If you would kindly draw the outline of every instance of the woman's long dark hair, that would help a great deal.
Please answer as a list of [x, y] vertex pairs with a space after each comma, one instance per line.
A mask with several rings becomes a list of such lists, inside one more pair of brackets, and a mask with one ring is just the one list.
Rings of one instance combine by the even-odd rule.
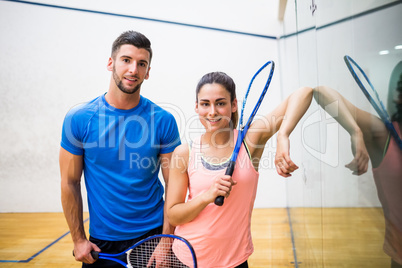
[[397, 84], [396, 92], [397, 90], [397, 98], [395, 101], [396, 106], [397, 110], [392, 116], [392, 121], [394, 121], [401, 122], [402, 120], [402, 75], [401, 73], [398, 81]]

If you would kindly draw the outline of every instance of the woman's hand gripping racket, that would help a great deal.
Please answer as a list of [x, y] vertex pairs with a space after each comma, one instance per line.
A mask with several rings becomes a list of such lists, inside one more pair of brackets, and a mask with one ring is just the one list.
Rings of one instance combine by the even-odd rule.
[[[253, 120], [256, 113], [260, 106], [267, 91], [273, 76], [275, 65], [274, 61], [268, 61], [255, 73], [251, 80], [247, 90], [244, 97], [241, 112], [239, 124], [239, 128], [237, 140], [234, 149], [233, 153], [230, 159], [229, 164], [226, 170], [225, 175], [232, 175], [234, 170], [237, 157], [242, 144], [246, 134]], [[261, 72], [264, 69], [271, 64], [271, 68], [269, 74], [262, 91], [257, 102], [252, 111], [245, 125], [243, 123], [243, 118], [245, 110], [248, 97], [255, 79]], [[224, 196], [218, 196], [215, 200], [215, 205], [222, 206], [224, 202]]]
[[[402, 141], [394, 127], [390, 119], [390, 117], [377, 92], [370, 81], [367, 76], [359, 65], [349, 56], [345, 54], [344, 60], [350, 72], [358, 85], [373, 107], [377, 112], [384, 124], [396, 141], [400, 149], [402, 150]], [[359, 72], [356, 72], [352, 65], [356, 66]]]
[[[148, 237], [138, 242], [123, 252], [115, 254], [110, 254], [93, 251], [90, 253], [94, 259], [101, 259], [110, 260], [118, 263], [125, 267], [135, 268], [142, 267], [165, 268], [197, 268], [197, 262], [195, 253], [190, 243], [185, 239], [178, 236], [165, 234], [161, 234]], [[122, 259], [126, 258], [127, 263], [122, 260]]]

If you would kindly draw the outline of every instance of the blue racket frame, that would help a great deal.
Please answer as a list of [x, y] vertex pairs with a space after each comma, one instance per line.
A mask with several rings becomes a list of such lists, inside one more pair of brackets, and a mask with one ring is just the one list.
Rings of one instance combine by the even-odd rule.
[[137, 247], [150, 240], [157, 238], [171, 238], [180, 240], [185, 243], [188, 247], [192, 255], [194, 268], [197, 268], [197, 259], [193, 248], [191, 244], [185, 239], [181, 237], [175, 235], [165, 234], [157, 234], [159, 235], [154, 235], [146, 238], [136, 243], [132, 246], [123, 252], [114, 254], [103, 253], [94, 251], [91, 252], [93, 258], [96, 259], [101, 259], [110, 260], [118, 263], [126, 267], [131, 267], [131, 266], [128, 262], [126, 263], [116, 258], [118, 257], [129, 252], [133, 249]]
[[[402, 141], [392, 123], [390, 117], [377, 92], [369, 79], [365, 73], [359, 65], [349, 56], [345, 54], [344, 60], [348, 68], [354, 79], [370, 103], [377, 112], [381, 119], [384, 123], [387, 129], [388, 129], [402, 151]], [[375, 96], [374, 97], [379, 101], [379, 106], [375, 101], [371, 95], [361, 81], [353, 68], [352, 64], [357, 67], [373, 91]]]
[[[235, 163], [242, 144], [246, 134], [260, 106], [263, 100], [271, 82], [274, 73], [275, 65], [274, 61], [268, 61], [255, 73], [251, 80], [243, 100], [240, 118], [239, 123], [239, 128], [237, 140], [231, 157], [229, 161], [229, 164], [226, 170], [225, 175], [232, 175], [235, 167]], [[271, 64], [271, 69], [267, 80], [259, 98], [250, 116], [245, 125], [243, 125], [243, 121], [244, 111], [248, 96], [252, 85], [255, 79], [260, 73], [263, 70]], [[224, 202], [224, 196], [218, 196], [215, 200], [215, 205], [222, 206]]]

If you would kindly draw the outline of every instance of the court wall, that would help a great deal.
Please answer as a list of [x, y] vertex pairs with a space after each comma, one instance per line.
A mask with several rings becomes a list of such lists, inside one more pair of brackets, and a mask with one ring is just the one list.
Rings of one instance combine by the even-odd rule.
[[[361, 96], [348, 90], [353, 85], [342, 59], [343, 55], [350, 54], [370, 71], [376, 86], [387, 88], [392, 66], [402, 59], [400, 53], [382, 57], [370, 54], [378, 48], [402, 42], [400, 24], [401, 4], [386, 8], [380, 7], [400, 1], [316, 1], [318, 7], [315, 14], [311, 14], [311, 1], [288, 1], [284, 23], [277, 20], [278, 1], [256, 1], [247, 5], [240, 1], [207, 1], [190, 4], [185, 1], [153, 1], [145, 2], [119, 0], [111, 5], [109, 1], [40, 1], [31, 2], [0, 1], [0, 88], [2, 95], [0, 99], [0, 114], [2, 121], [0, 136], [0, 212], [46, 212], [61, 211], [58, 157], [63, 118], [67, 111], [76, 105], [92, 99], [107, 91], [111, 74], [106, 69], [112, 42], [122, 31], [132, 29], [142, 32], [151, 40], [154, 52], [149, 80], [143, 83], [142, 94], [168, 110], [176, 117], [183, 143], [199, 135], [202, 129], [194, 112], [195, 86], [203, 74], [213, 71], [223, 71], [233, 77], [237, 85], [238, 95], [242, 96], [254, 72], [267, 60], [273, 60], [278, 64], [268, 96], [260, 110], [262, 114], [267, 113], [288, 95], [300, 86], [330, 85], [352, 99], [364, 109], [370, 109]], [[352, 160], [349, 137], [346, 132], [323, 113], [314, 102], [292, 135], [291, 153], [294, 160], [300, 167], [291, 179], [285, 179], [277, 175], [274, 167], [275, 139], [269, 141], [261, 162], [259, 187], [255, 207], [318, 206], [379, 206], [371, 173], [359, 177], [353, 176], [343, 166]]]

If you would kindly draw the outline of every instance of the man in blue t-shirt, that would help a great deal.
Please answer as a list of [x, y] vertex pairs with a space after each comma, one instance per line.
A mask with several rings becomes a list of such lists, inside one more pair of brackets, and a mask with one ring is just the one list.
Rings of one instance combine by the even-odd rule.
[[[173, 149], [181, 143], [176, 122], [172, 115], [149, 100], [140, 95], [141, 85], [149, 76], [152, 53], [150, 41], [140, 33], [127, 30], [114, 41], [107, 67], [112, 74], [109, 89], [106, 93], [89, 102], [71, 109], [66, 115], [63, 126], [60, 154], [61, 186], [61, 197], [64, 213], [71, 232], [76, 260], [83, 262], [83, 267], [120, 267], [120, 264], [105, 260], [93, 260], [90, 251], [101, 251], [107, 253], [120, 253], [140, 239], [153, 234], [162, 233], [172, 233], [173, 229], [164, 215], [164, 188], [158, 177], [160, 167], [167, 188], [169, 163]], [[84, 172], [90, 218], [89, 240], [86, 236], [83, 225], [83, 213], [81, 189], [80, 185], [82, 172]]]

